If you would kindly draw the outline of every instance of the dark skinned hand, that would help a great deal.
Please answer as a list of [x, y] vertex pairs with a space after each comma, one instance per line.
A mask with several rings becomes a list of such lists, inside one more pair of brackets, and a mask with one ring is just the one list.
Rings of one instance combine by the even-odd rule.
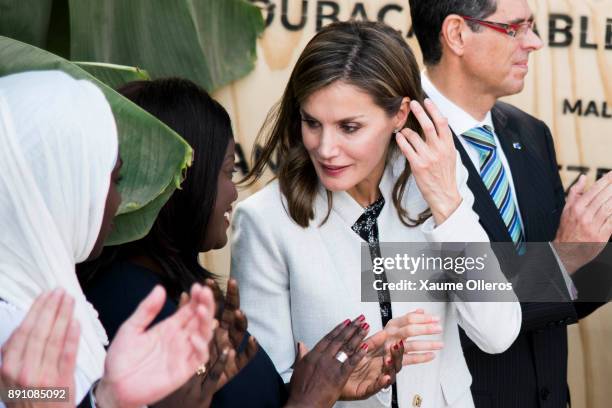
[[[209, 344], [210, 358], [203, 375], [195, 375], [190, 381], [161, 403], [155, 405], [159, 408], [166, 407], [187, 406], [208, 407], [212, 401], [213, 395], [244, 368], [248, 364], [258, 351], [258, 345], [254, 337], [250, 336], [247, 343], [242, 352], [237, 352], [247, 331], [248, 323], [246, 316], [240, 309], [239, 293], [237, 283], [233, 278], [229, 280], [225, 299], [220, 288], [213, 279], [207, 279], [205, 284], [212, 290], [217, 308], [216, 317], [219, 323], [214, 331], [213, 338]], [[184, 292], [180, 299], [179, 306], [189, 302], [189, 296]]]
[[[330, 407], [340, 398], [343, 389], [353, 371], [366, 354], [368, 346], [363, 342], [369, 327], [359, 318], [352, 321], [348, 320], [338, 325], [321, 340], [317, 344], [314, 348], [295, 363], [290, 385], [290, 395], [286, 407], [295, 408], [307, 407], [312, 408], [325, 408]], [[341, 351], [345, 352], [349, 358], [342, 363], [334, 357]], [[304, 348], [299, 344], [299, 349], [304, 353]]]
[[[367, 355], [361, 361], [353, 372], [344, 388], [340, 399], [345, 400], [357, 400], [366, 399], [377, 393], [384, 388], [389, 386], [395, 382], [397, 373], [401, 371], [404, 351], [404, 344], [402, 340], [390, 347], [385, 345], [385, 341], [384, 330], [365, 340], [369, 346]], [[383, 352], [381, 356], [379, 350]]]

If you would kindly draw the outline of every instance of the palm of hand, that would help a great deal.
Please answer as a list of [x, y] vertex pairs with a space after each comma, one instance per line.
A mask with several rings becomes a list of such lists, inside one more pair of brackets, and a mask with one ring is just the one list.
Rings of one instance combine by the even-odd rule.
[[368, 354], [360, 361], [355, 369], [351, 374], [342, 392], [342, 399], [349, 400], [365, 399], [376, 393], [380, 389], [379, 385], [384, 379], [384, 362], [383, 357], [378, 357]]
[[[44, 387], [63, 388], [68, 388], [68, 401], [64, 403], [58, 403], [57, 401], [45, 402], [19, 401], [21, 402], [6, 402], [6, 406], [10, 408], [70, 408], [75, 407], [75, 400], [76, 388], [74, 379], [74, 375], [65, 376], [60, 374], [58, 371], [49, 371], [41, 373], [40, 378], [43, 379], [51, 380], [51, 382], [39, 382], [34, 385], [32, 384], [28, 384], [24, 387], [40, 387], [44, 385]], [[14, 384], [8, 381], [5, 385], [0, 377], [0, 389], [5, 389], [17, 387], [20, 388], [25, 386], [21, 384]]]
[[[129, 326], [121, 328], [109, 350], [105, 370], [105, 378], [112, 384], [120, 399], [134, 406], [144, 405], [148, 401], [155, 401], [161, 398], [173, 389], [177, 388], [189, 377], [194, 373], [194, 367], [199, 364], [191, 348], [184, 346], [187, 341], [186, 334], [173, 319], [168, 319], [146, 331], [140, 332]], [[138, 395], [139, 401], [130, 401], [130, 395]], [[192, 364], [176, 364], [187, 361]], [[114, 354], [122, 358], [113, 358]], [[113, 361], [112, 365], [107, 363]]]

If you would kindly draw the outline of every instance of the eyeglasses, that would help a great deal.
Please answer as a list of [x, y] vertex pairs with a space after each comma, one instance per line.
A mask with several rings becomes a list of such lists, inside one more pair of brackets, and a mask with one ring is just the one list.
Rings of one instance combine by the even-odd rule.
[[499, 32], [504, 33], [511, 37], [516, 38], [520, 38], [527, 34], [529, 30], [535, 30], [535, 21], [533, 19], [519, 23], [502, 23], [483, 20], [478, 19], [471, 17], [462, 15], [461, 17], [468, 21], [470, 21], [492, 29]]

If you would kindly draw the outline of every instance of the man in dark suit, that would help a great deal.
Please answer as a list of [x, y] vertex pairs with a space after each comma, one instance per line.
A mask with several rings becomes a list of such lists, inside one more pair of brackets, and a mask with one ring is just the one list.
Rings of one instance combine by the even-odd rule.
[[[612, 232], [612, 174], [608, 174], [586, 191], [584, 175], [571, 190], [566, 203], [558, 169], [551, 132], [543, 122], [510, 105], [498, 102], [498, 98], [518, 93], [523, 89], [530, 53], [538, 50], [544, 45], [534, 30], [534, 18], [526, 0], [410, 0], [413, 27], [421, 48], [427, 70], [422, 76], [424, 90], [447, 118], [455, 136], [456, 146], [469, 173], [468, 183], [475, 197], [474, 209], [492, 242], [511, 242], [518, 250], [526, 242], [552, 242], [549, 252], [555, 261], [552, 271], [566, 285], [567, 297], [576, 301], [549, 303], [522, 303], [523, 321], [521, 332], [514, 344], [503, 354], [486, 355], [462, 334], [462, 343], [466, 359], [473, 377], [472, 392], [477, 407], [564, 407], [569, 401], [567, 382], [567, 327], [602, 304], [576, 302], [584, 293], [573, 283], [578, 269], [588, 279], [595, 269], [609, 274], [609, 264], [593, 262], [608, 241]], [[564, 244], [570, 242], [603, 243], [585, 246], [581, 252]]]

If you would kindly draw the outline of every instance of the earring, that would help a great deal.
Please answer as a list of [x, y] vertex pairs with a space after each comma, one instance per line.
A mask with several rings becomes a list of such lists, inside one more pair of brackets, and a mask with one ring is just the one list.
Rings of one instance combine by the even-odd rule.
[[394, 129], [393, 132], [394, 135], [397, 135], [400, 131], [400, 129]]

